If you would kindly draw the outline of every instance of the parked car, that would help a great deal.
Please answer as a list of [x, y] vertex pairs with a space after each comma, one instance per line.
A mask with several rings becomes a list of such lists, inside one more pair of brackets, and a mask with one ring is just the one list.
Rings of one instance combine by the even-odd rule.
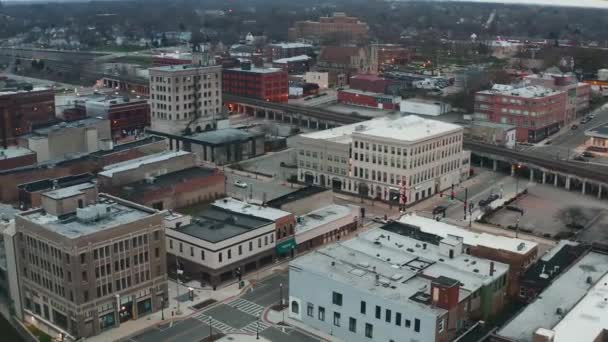
[[578, 161], [584, 161], [582, 162], [588, 161], [581, 155], [575, 155], [573, 158], [573, 160]]
[[377, 216], [373, 218], [372, 221], [378, 223], [387, 224], [389, 222], [387, 218], [379, 216]]
[[549, 145], [552, 144], [552, 139], [551, 141], [550, 139], [546, 141], [545, 144], [545, 145]]
[[574, 124], [571, 126], [571, 130], [575, 130], [578, 129], [578, 125]]
[[595, 154], [591, 152], [587, 151], [586, 151], [582, 153], [582, 156], [585, 157], [590, 158], [594, 158], [595, 156]]
[[236, 180], [234, 183], [235, 186], [241, 188], [247, 188], [248, 186], [248, 184], [240, 180]]
[[432, 212], [434, 216], [435, 215], [436, 215], [444, 213], [447, 209], [447, 207], [442, 205], [441, 205], [434, 207]]

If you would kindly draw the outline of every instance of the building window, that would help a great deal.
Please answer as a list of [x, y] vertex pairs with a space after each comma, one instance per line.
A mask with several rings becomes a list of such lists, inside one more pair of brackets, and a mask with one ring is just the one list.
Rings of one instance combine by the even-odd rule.
[[241, 255], [242, 255], [242, 245], [239, 245], [238, 248], [238, 254]]
[[218, 257], [220, 264], [223, 260], [223, 257], [222, 252], [219, 252]]
[[253, 245], [252, 241], [249, 241], [249, 251], [252, 251]]
[[349, 331], [355, 333], [356, 333], [356, 319], [352, 317], [350, 317], [349, 320]]
[[319, 306], [318, 309], [318, 318], [320, 321], [324, 321], [325, 317], [325, 311], [324, 307]]
[[395, 318], [395, 323], [397, 326], [401, 326], [401, 321], [402, 317], [400, 312], [397, 312]]
[[308, 303], [307, 306], [307, 314], [309, 317], [313, 317], [314, 313], [314, 305], [312, 303]]
[[420, 332], [420, 320], [416, 318], [414, 321], [414, 331], [416, 332]]
[[190, 250], [190, 254], [192, 258], [194, 255], [194, 249], [191, 245]]
[[231, 259], [231, 249], [228, 249], [227, 254], [228, 259]]
[[205, 254], [204, 250], [201, 250], [201, 260], [205, 260]]
[[375, 315], [376, 319], [381, 319], [381, 308], [380, 306], [376, 306], [375, 309]]
[[443, 332], [445, 323], [444, 324], [444, 319], [442, 318], [438, 323], [438, 332]]
[[343, 297], [342, 294], [335, 292], [333, 292], [332, 295], [332, 303], [335, 305], [342, 306]]
[[291, 310], [293, 314], [299, 315], [299, 305], [297, 301], [292, 301], [291, 306]]
[[406, 319], [405, 322], [405, 326], [406, 328], [410, 328], [411, 326], [411, 321], [408, 319]]
[[172, 249], [173, 249], [173, 240], [169, 239], [169, 248]]
[[160, 233], [157, 229], [157, 231], [154, 231], [154, 238], [157, 242], [160, 238]]
[[365, 336], [368, 338], [373, 338], [373, 325], [368, 323], [366, 323], [365, 326]]
[[391, 320], [392, 313], [390, 309], [386, 309], [385, 314], [385, 320], [388, 324], [389, 322], [390, 324]]
[[183, 253], [183, 243], [180, 242], [179, 247], [179, 252], [182, 253]]
[[360, 313], [362, 314], [366, 314], [366, 303], [365, 301], [361, 301], [360, 304]]
[[336, 312], [334, 312], [333, 319], [333, 324], [338, 327], [340, 326], [340, 317], [341, 317], [340, 313]]

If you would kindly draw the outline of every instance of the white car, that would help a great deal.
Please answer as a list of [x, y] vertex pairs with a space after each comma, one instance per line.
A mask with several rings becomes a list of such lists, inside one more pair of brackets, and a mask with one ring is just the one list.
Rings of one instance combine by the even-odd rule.
[[234, 182], [234, 184], [236, 187], [243, 188], [247, 188], [248, 186], [248, 184], [240, 180], [238, 180]]

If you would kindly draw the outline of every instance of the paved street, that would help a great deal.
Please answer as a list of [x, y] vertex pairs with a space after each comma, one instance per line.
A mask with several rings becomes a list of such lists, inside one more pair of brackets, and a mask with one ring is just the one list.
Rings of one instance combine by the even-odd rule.
[[[262, 315], [265, 309], [278, 303], [282, 292], [285, 302], [288, 298], [288, 275], [287, 270], [282, 270], [256, 282], [256, 287], [239, 297], [232, 298], [219, 304], [205, 309], [182, 321], [179, 321], [172, 325], [168, 324], [155, 328], [129, 339], [129, 341], [162, 342], [168, 341], [191, 342], [198, 341], [208, 336], [211, 332], [215, 334], [220, 332], [224, 334], [239, 333], [254, 335], [258, 332], [262, 336], [272, 341], [283, 342], [317, 342], [318, 339], [291, 327], [273, 327], [272, 324], [264, 321]], [[281, 283], [283, 288], [281, 293]]]

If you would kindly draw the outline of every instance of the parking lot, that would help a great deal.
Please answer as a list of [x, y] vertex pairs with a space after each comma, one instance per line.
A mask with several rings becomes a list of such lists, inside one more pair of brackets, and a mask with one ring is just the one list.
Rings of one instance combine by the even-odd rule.
[[524, 215], [514, 211], [503, 208], [488, 218], [490, 223], [506, 228], [510, 226], [515, 227], [519, 219], [519, 227], [538, 235], [549, 237], [567, 237], [566, 233], [570, 232], [578, 234], [574, 238], [590, 242], [604, 240], [608, 240], [608, 220], [606, 216], [607, 206], [605, 201], [600, 201], [593, 197], [576, 192], [569, 192], [563, 189], [545, 185], [533, 183], [528, 188], [528, 194], [521, 197], [511, 204], [524, 210]]

